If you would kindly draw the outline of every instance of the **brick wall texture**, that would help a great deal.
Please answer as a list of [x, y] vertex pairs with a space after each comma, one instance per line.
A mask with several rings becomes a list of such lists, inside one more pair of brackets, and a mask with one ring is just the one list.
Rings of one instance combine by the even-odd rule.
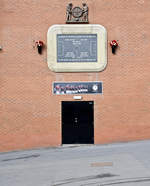
[[[94, 132], [95, 144], [99, 144], [146, 139], [150, 139], [150, 0], [85, 0], [89, 7], [89, 18], [90, 24], [101, 24], [107, 29], [108, 35], [108, 44], [113, 39], [118, 40], [119, 46], [116, 55], [112, 54], [110, 46], [108, 45], [108, 64], [105, 70], [101, 72], [91, 73], [54, 73], [49, 70], [47, 64], [47, 53], [45, 48], [42, 55], [39, 55], [34, 47], [35, 41], [42, 40], [46, 45], [48, 28], [54, 24], [65, 24], [65, 17], [66, 5], [71, 1], [65, 0], [12, 0], [0, 0], [0, 45], [4, 48], [0, 52], [0, 151], [6, 151], [22, 149], [27, 149], [39, 147], [57, 146], [61, 145], [61, 101], [73, 101], [73, 95], [67, 95], [57, 96], [52, 94], [52, 82], [57, 81], [103, 81], [103, 95], [83, 95], [83, 101], [94, 100]], [[83, 1], [79, 0], [71, 0], [74, 6], [81, 6]]]

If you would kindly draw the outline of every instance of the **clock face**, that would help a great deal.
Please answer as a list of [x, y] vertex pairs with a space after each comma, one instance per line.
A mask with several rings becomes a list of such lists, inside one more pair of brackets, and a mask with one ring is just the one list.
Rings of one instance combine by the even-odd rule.
[[82, 9], [79, 7], [75, 7], [74, 9], [73, 7], [72, 13], [75, 18], [77, 18], [81, 17], [82, 13]]
[[97, 85], [93, 85], [92, 87], [93, 91], [97, 91], [98, 90], [98, 86]]

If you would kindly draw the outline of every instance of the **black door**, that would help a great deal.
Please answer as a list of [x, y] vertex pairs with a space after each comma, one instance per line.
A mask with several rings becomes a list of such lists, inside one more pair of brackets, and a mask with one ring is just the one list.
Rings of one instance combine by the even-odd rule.
[[62, 104], [62, 144], [93, 144], [94, 142], [94, 109], [93, 111], [94, 102], [92, 101], [63, 101]]

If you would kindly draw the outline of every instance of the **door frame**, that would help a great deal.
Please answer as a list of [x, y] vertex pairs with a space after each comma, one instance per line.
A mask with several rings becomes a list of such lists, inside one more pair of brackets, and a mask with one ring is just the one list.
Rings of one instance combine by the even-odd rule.
[[[93, 144], [94, 146], [95, 142], [95, 132], [94, 128], [95, 130], [94, 123], [94, 100], [89, 100], [85, 101], [87, 100], [81, 101], [77, 100], [77, 101], [72, 100], [74, 101], [70, 100], [71, 101], [66, 100], [68, 101], [61, 101], [61, 145], [65, 145], [65, 143], [63, 143], [63, 125], [62, 116], [63, 118], [62, 111], [63, 107], [62, 106], [63, 102], [92, 102], [93, 108], [93, 120], [92, 124], [93, 128], [93, 142], [91, 143], [86, 143], [85, 144], [89, 144], [92, 145]], [[74, 143], [67, 143], [71, 145], [77, 145]], [[83, 144], [85, 143], [78, 143], [79, 144]]]

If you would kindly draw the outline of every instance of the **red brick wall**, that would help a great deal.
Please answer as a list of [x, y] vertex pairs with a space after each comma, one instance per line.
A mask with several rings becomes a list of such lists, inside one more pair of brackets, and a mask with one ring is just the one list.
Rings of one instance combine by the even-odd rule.
[[[50, 71], [47, 66], [47, 56], [45, 48], [43, 55], [39, 55], [33, 47], [34, 41], [41, 40], [46, 44], [47, 36], [47, 31], [50, 26], [54, 24], [65, 24], [65, 15], [66, 5], [71, 1], [61, 0], [25, 0], [21, 1], [17, 0], [4, 0], [0, 2], [0, 45], [4, 48], [0, 53], [0, 151], [4, 151], [29, 148], [61, 145], [61, 101], [72, 101], [74, 97], [70, 95], [58, 96], [52, 95], [52, 81], [103, 81], [103, 85], [104, 91], [103, 95], [84, 95], [82, 100], [94, 100], [95, 104], [95, 120], [94, 124], [95, 130], [95, 144], [137, 140], [150, 138], [150, 56], [150, 0], [89, 0], [85, 1], [89, 7], [89, 20], [91, 24], [101, 24], [107, 29], [108, 35], [108, 42], [114, 39], [118, 40], [119, 46], [116, 55], [112, 55], [110, 48], [108, 44], [108, 63], [107, 67], [104, 71], [97, 73], [55, 73]], [[82, 1], [78, 0], [72, 0], [73, 6], [81, 6]]]

